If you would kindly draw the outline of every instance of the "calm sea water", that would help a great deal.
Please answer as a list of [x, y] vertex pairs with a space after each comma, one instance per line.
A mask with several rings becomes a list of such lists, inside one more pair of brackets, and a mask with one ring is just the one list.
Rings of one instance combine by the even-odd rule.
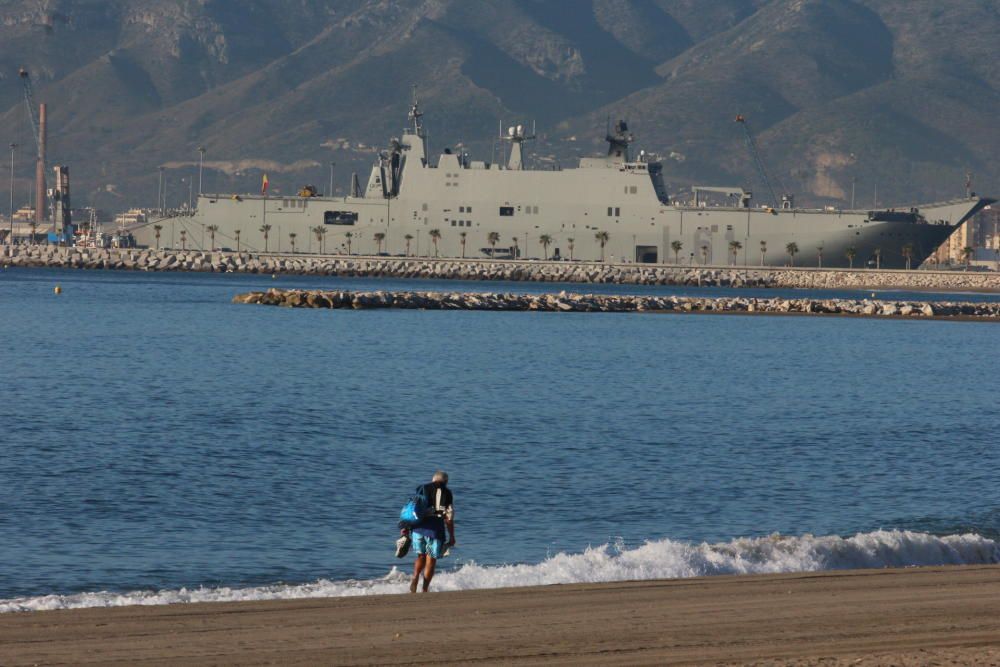
[[[721, 542], [771, 534], [846, 535], [886, 528], [946, 535], [970, 531], [995, 539], [1000, 531], [999, 362], [1000, 327], [992, 324], [825, 318], [591, 314], [296, 310], [231, 305], [234, 293], [276, 285], [541, 291], [564, 286], [243, 276], [7, 270], [0, 280], [0, 598], [56, 593], [373, 579], [390, 572], [398, 506], [437, 468], [449, 470], [456, 499], [459, 547], [445, 565], [535, 563], [609, 542], [626, 551], [653, 540]], [[600, 291], [718, 294], [727, 290], [604, 287]]]

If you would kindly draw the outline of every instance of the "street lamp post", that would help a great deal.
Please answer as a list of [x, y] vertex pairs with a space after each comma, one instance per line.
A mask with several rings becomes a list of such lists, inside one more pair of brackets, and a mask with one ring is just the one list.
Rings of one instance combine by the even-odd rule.
[[13, 223], [14, 207], [14, 189], [15, 181], [14, 177], [15, 169], [15, 152], [17, 147], [16, 143], [10, 143], [11, 155], [10, 188], [10, 206], [9, 210], [10, 214], [9, 223], [9, 231], [8, 244], [13, 245], [14, 237]]
[[335, 162], [330, 162], [330, 181], [329, 192], [328, 196], [333, 198], [334, 192], [334, 174]]
[[199, 146], [198, 150], [199, 154], [199, 173], [198, 177], [199, 185], [199, 196], [203, 194], [203, 181], [202, 179], [203, 175], [203, 171], [204, 155], [206, 150], [203, 146]]
[[156, 209], [159, 209], [159, 213], [160, 217], [163, 217], [164, 208], [163, 205], [163, 181], [164, 169], [162, 166], [158, 168], [159, 173], [158, 190], [157, 205]]

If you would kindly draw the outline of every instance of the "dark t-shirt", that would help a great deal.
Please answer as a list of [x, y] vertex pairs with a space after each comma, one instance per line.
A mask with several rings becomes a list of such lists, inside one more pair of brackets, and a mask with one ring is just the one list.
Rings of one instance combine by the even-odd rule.
[[[441, 487], [440, 511], [426, 517], [412, 528], [415, 532], [444, 541], [446, 524], [443, 515], [445, 509], [452, 507], [453, 503], [453, 494], [447, 487]], [[434, 483], [429, 483], [417, 488], [419, 494], [421, 487], [430, 507], [435, 509], [438, 486]]]

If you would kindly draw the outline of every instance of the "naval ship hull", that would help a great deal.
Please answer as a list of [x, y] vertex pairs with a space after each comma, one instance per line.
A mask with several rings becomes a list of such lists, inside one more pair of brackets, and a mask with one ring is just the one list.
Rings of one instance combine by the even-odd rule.
[[[215, 249], [287, 253], [293, 250], [304, 253], [484, 258], [547, 258], [623, 262], [699, 265], [862, 267], [875, 264], [888, 269], [907, 268], [906, 247], [911, 248], [910, 263], [914, 269], [937, 249], [964, 221], [992, 200], [969, 199], [916, 208], [918, 218], [903, 214], [900, 219], [880, 221], [878, 211], [821, 211], [659, 206], [644, 220], [607, 220], [606, 211], [597, 209], [554, 221], [529, 218], [531, 214], [499, 217], [502, 200], [491, 207], [495, 219], [486, 221], [488, 204], [477, 201], [468, 207], [472, 213], [458, 212], [458, 206], [442, 204], [436, 216], [422, 210], [424, 202], [367, 201], [363, 198], [287, 197], [280, 198], [251, 195], [202, 195], [194, 214], [152, 221], [131, 230], [140, 245], [180, 249], [182, 229], [186, 249], [212, 249], [209, 228], [215, 226]], [[608, 234], [603, 252], [595, 235], [601, 230]], [[791, 257], [785, 249], [788, 243], [795, 243], [799, 251]], [[575, 222], [603, 216], [602, 224]], [[540, 241], [543, 234], [552, 238], [546, 249]], [[490, 245], [490, 232], [500, 235], [495, 244]], [[676, 240], [682, 244], [678, 253], [671, 246]], [[153, 225], [161, 227], [158, 241]], [[432, 229], [440, 233], [435, 244]], [[262, 229], [269, 226], [267, 241]], [[853, 247], [854, 261], [847, 255]], [[316, 228], [327, 230], [317, 236]]]
[[[840, 211], [794, 208], [792, 196], [783, 197], [780, 209], [752, 204], [752, 194], [741, 188], [696, 187], [695, 206], [671, 199], [665, 189], [660, 162], [642, 152], [635, 161], [629, 157], [630, 132], [622, 120], [606, 136], [608, 155], [581, 159], [579, 167], [553, 170], [525, 169], [521, 145], [535, 137], [521, 126], [512, 127], [500, 138], [511, 144], [507, 164], [481, 162], [445, 149], [434, 165], [429, 161], [419, 106], [415, 101], [409, 113], [410, 127], [377, 156], [365, 189], [353, 178], [350, 197], [202, 194], [193, 215], [152, 221], [130, 229], [140, 244], [151, 246], [210, 249], [213, 228], [216, 247], [242, 251], [374, 254], [505, 259], [530, 258], [653, 263], [826, 266], [834, 267], [858, 266], [878, 265], [883, 268], [917, 267], [960, 225], [992, 199], [971, 198], [901, 209]], [[738, 198], [739, 206], [707, 206], [697, 193], [706, 192]], [[312, 187], [301, 194], [314, 195]], [[798, 252], [786, 251], [792, 243]]]

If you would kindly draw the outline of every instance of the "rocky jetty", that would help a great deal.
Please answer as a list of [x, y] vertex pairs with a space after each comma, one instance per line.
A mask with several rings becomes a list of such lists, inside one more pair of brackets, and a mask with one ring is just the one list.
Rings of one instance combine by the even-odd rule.
[[576, 312], [669, 312], [843, 315], [880, 317], [970, 319], [1000, 322], [1000, 303], [887, 301], [877, 300], [751, 298], [735, 297], [709, 298], [670, 296], [597, 295], [568, 293], [546, 294], [388, 291], [298, 290], [271, 289], [236, 295], [233, 303], [279, 306], [296, 308], [357, 309], [393, 308], [401, 309]]
[[1000, 272], [839, 270], [802, 268], [706, 267], [554, 261], [512, 261], [479, 259], [330, 256], [139, 249], [94, 249], [45, 246], [0, 246], [0, 266], [152, 271], [178, 271], [440, 279], [496, 281], [515, 281], [733, 287], [827, 289], [882, 289], [1000, 291]]

